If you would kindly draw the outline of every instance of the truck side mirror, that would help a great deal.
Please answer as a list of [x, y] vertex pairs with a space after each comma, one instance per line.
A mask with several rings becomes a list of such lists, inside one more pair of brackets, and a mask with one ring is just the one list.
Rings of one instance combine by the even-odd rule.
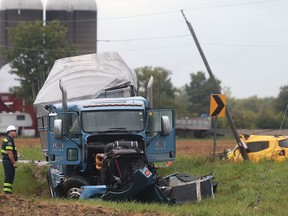
[[54, 122], [54, 127], [55, 139], [62, 139], [62, 120], [60, 119], [55, 119]]
[[168, 136], [170, 133], [170, 128], [171, 130], [169, 118], [168, 116], [162, 116], [161, 119], [161, 134], [164, 136]]

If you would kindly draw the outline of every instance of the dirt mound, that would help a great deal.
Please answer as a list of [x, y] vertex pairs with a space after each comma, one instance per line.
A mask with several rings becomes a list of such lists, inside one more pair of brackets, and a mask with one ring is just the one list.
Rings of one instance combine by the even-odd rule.
[[91, 206], [88, 207], [82, 204], [73, 203], [65, 204], [61, 203], [57, 204], [54, 202], [52, 203], [45, 201], [31, 199], [20, 198], [15, 195], [11, 195], [1, 194], [0, 197], [0, 215], [58, 215], [116, 215], [121, 215], [119, 212], [111, 211], [100, 206], [91, 207]]
[[130, 216], [134, 215], [136, 216], [145, 215], [160, 216], [160, 213], [155, 213], [149, 212], [149, 214], [145, 213], [141, 214], [137, 213], [133, 213], [121, 212], [117, 210], [104, 207], [97, 205], [94, 206], [77, 202], [77, 201], [70, 202], [64, 203], [66, 202], [60, 202], [58, 203], [54, 200], [50, 202], [48, 201], [34, 199], [30, 199], [19, 197], [12, 195], [0, 194], [0, 215], [7, 216], [24, 215], [22, 216], [31, 215], [42, 215], [40, 216], [49, 215], [60, 215], [67, 216], [65, 215], [74, 216], [84, 215], [87, 216], [91, 215], [110, 216]]

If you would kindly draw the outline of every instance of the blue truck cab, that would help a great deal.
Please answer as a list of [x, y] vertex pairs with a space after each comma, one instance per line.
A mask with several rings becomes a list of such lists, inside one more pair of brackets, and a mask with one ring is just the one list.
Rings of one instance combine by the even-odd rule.
[[[114, 149], [122, 150], [124, 155], [116, 156], [125, 158], [125, 154], [129, 155], [128, 160], [141, 160], [142, 165], [127, 171], [120, 170], [127, 168], [127, 163], [122, 162], [123, 168], [119, 168], [119, 164], [115, 165], [117, 170], [113, 175], [118, 178], [124, 178], [122, 171], [132, 174], [140, 168], [152, 166], [154, 162], [173, 161], [176, 155], [175, 142], [175, 114], [173, 110], [165, 109], [160, 109], [154, 110], [149, 108], [147, 99], [141, 97], [129, 97], [125, 98], [102, 98], [69, 102], [63, 113], [63, 105], [60, 103], [49, 106], [48, 129], [48, 147], [47, 158], [51, 166], [49, 171], [50, 185], [50, 189], [54, 197], [76, 197], [80, 195], [79, 190], [82, 185], [100, 185], [107, 184], [111, 179], [105, 179], [105, 175], [101, 170], [103, 166], [98, 169], [96, 168], [97, 156], [101, 155], [103, 160], [108, 157], [109, 150]], [[112, 176], [106, 177], [107, 178], [113, 178]]]

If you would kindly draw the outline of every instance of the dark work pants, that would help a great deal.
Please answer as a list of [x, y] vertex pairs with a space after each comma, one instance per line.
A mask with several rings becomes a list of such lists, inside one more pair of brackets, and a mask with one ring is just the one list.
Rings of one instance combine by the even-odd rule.
[[14, 180], [15, 174], [15, 169], [13, 165], [10, 160], [3, 160], [2, 163], [3, 163], [5, 179], [4, 177], [4, 183], [3, 192], [10, 193], [12, 193], [12, 188]]

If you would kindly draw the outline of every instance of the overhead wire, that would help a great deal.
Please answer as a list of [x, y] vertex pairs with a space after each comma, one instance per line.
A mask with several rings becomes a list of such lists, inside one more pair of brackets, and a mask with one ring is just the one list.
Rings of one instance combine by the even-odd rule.
[[[185, 34], [182, 35], [166, 36], [138, 38], [111, 39], [97, 39], [97, 42], [104, 43], [132, 42], [135, 41], [153, 40], [172, 39], [182, 38], [187, 37], [187, 38], [191, 35]], [[237, 47], [245, 47], [250, 48], [248, 47], [258, 48], [256, 47], [263, 48], [287, 48], [288, 45], [282, 45], [252, 44], [234, 44], [212, 43], [200, 43], [204, 46]], [[283, 0], [258, 0], [256, 1], [250, 1], [234, 3], [216, 5], [208, 6], [202, 6], [191, 8], [186, 8], [185, 10], [194, 10], [214, 8], [228, 7], [232, 7], [236, 6], [256, 4], [270, 2], [279, 1]], [[179, 10], [171, 10], [167, 11], [162, 11], [150, 13], [141, 14], [128, 16], [116, 17], [105, 18], [99, 19], [99, 21], [103, 20], [120, 19], [131, 18], [145, 16], [158, 15], [179, 12]], [[194, 45], [190, 43], [191, 44], [174, 45], [170, 46], [147, 48], [127, 49], [125, 51], [141, 50], [160, 49], [173, 48], [177, 47], [190, 46]], [[60, 20], [64, 23], [75, 22], [79, 22], [96, 21], [97, 19], [82, 19], [78, 20]], [[36, 49], [21, 47], [12, 47], [14, 46], [4, 47], [1, 48], [14, 49], [23, 49], [34, 50]], [[0, 20], [0, 22], [33, 22], [31, 21], [23, 21], [25, 20], [17, 21], [10, 20], [8, 21]], [[49, 51], [57, 51], [55, 50], [46, 50]]]
[[258, 1], [251, 1], [235, 3], [226, 4], [222, 4], [210, 6], [202, 6], [189, 9], [185, 9], [188, 10], [205, 9], [218, 8], [229, 7], [242, 6], [255, 4], [262, 3], [278, 1], [283, 1], [281, 0], [260, 0]]
[[[235, 3], [225, 4], [216, 5], [208, 6], [201, 6], [184, 9], [185, 11], [192, 10], [196, 10], [211, 9], [216, 8], [231, 7], [248, 5], [255, 4], [270, 2], [279, 1], [283, 1], [281, 0], [260, 0], [256, 1], [251, 1]], [[178, 13], [179, 11], [179, 9], [174, 9], [176, 10], [162, 11], [154, 12], [142, 14], [125, 16], [103, 18], [98, 21], [104, 20], [123, 19], [139, 17], [151, 16], [156, 15], [166, 14], [173, 13]]]
[[276, 141], [275, 141], [272, 152], [271, 153], [270, 160], [269, 160], [270, 162], [267, 167], [266, 172], [265, 170], [265, 175], [263, 179], [262, 184], [257, 194], [255, 203], [254, 208], [254, 209], [259, 207], [258, 206], [258, 205], [261, 198], [263, 189], [267, 179], [268, 174], [272, 166], [272, 161], [273, 153], [275, 150], [276, 144], [278, 141], [278, 137], [280, 136], [284, 123], [287, 113], [288, 107], [288, 105], [287, 104], [284, 114], [283, 115], [283, 116], [279, 130]]
[[[175, 9], [173, 10], [161, 11], [146, 13], [133, 15], [121, 16], [110, 17], [97, 19], [98, 18], [92, 19], [83, 19], [65, 20], [61, 20], [61, 22], [65, 23], [76, 22], [80, 22], [99, 21], [121, 19], [125, 19], [150, 16], [166, 14], [173, 13], [178, 13], [180, 9]], [[187, 11], [192, 10], [200, 10], [218, 8], [230, 7], [241, 6], [250, 5], [255, 4], [272, 2], [279, 1], [284, 1], [282, 0], [258, 0], [256, 1], [252, 1], [240, 2], [234, 3], [222, 4], [207, 6], [201, 6], [183, 9], [181, 9]], [[0, 20], [0, 22], [5, 22], [9, 23], [9, 22], [13, 23], [15, 22], [19, 23], [26, 22], [33, 22], [35, 21], [27, 20]], [[53, 21], [48, 21], [46, 20], [47, 24], [48, 23]]]
[[150, 40], [167, 39], [174, 39], [178, 38], [189, 37], [188, 33], [187, 35], [178, 35], [170, 36], [154, 37], [142, 38], [138, 38], [122, 39], [118, 39], [110, 40], [112, 39], [100, 40], [96, 40], [99, 42], [120, 42], [133, 41], [146, 40]]
[[[225, 44], [205, 43], [201, 43], [202, 46], [209, 46], [230, 47], [251, 48], [288, 48], [288, 45], [265, 45], [241, 44]], [[185, 44], [158, 46], [141, 48], [121, 49], [121, 51], [132, 51], [151, 50], [167, 49], [174, 48], [178, 48], [190, 46], [194, 46], [194, 44], [192, 43], [185, 43]], [[24, 47], [8, 46], [0, 46], [0, 49], [20, 49], [24, 50], [37, 51], [41, 50], [49, 52], [57, 52], [57, 50], [49, 49], [41, 49]], [[141, 38], [137, 39], [133, 39], [113, 40], [108, 39], [106, 40], [97, 40], [97, 42], [107, 43], [120, 42], [124, 42], [144, 40], [153, 40], [153, 38], [149, 38], [143, 39], [145, 38]], [[82, 50], [84, 51], [76, 51], [81, 53], [85, 53], [88, 51]], [[161, 39], [166, 39], [170, 37], [164, 37]], [[156, 38], [160, 40], [160, 37]], [[185, 37], [187, 36], [182, 36]]]
[[262, 197], [262, 192], [264, 188], [265, 184], [267, 180], [268, 174], [272, 166], [273, 162], [273, 160], [272, 160], [277, 142], [278, 142], [278, 138], [281, 134], [281, 133], [284, 123], [287, 114], [288, 106], [287, 104], [284, 114], [283, 115], [283, 116], [278, 133], [277, 138], [274, 143], [270, 158], [269, 159], [267, 162], [268, 164], [269, 165], [264, 168], [266, 168], [264, 177], [261, 185], [259, 189], [256, 197], [255, 204], [254, 203], [254, 202], [249, 203], [240, 213], [241, 216], [248, 208], [253, 207], [255, 211], [256, 209], [257, 211], [259, 203]]
[[[63, 50], [47, 49], [43, 48], [45, 47], [41, 48], [35, 48], [23, 47], [7, 46], [0, 46], [0, 49], [16, 49], [23, 50], [32, 51], [39, 52], [37, 51], [48, 52], [63, 52]], [[87, 51], [76, 51], [79, 53], [87, 53]], [[73, 50], [69, 50], [67, 51], [71, 51]]]

